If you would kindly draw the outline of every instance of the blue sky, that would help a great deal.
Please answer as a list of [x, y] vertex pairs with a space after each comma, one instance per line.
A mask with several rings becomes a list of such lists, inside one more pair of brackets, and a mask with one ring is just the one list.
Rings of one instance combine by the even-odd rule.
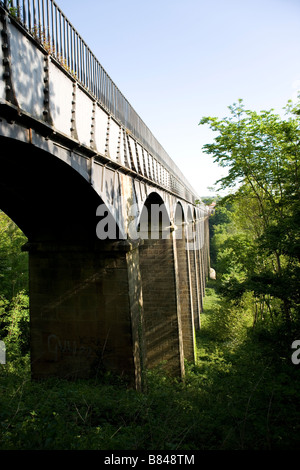
[[208, 189], [224, 172], [200, 149], [213, 137], [206, 126], [197, 126], [202, 116], [225, 117], [229, 112], [228, 107], [242, 97], [246, 107], [257, 111], [274, 108], [279, 113], [288, 100], [295, 97], [300, 89], [300, 0], [84, 0], [56, 0], [59, 6], [89, 46], [112, 79], [191, 183], [200, 196], [212, 194]]

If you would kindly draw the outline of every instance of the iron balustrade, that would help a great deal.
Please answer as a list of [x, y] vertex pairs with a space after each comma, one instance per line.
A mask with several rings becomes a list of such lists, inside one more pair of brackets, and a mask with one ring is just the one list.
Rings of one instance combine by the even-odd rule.
[[174, 164], [167, 153], [115, 84], [99, 62], [88, 46], [58, 6], [54, 0], [0, 0], [0, 3], [15, 20], [20, 23], [31, 36], [41, 44], [43, 48], [61, 64], [65, 70], [75, 77], [82, 86], [98, 100], [103, 107], [110, 113], [153, 155], [173, 174], [171, 178], [172, 182], [171, 186], [181, 186], [181, 192], [185, 192], [181, 182], [194, 194], [196, 194], [178, 168]]

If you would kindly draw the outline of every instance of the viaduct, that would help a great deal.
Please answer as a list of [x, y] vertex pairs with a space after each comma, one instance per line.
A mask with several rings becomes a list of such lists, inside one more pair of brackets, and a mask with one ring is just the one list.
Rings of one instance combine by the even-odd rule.
[[200, 328], [200, 316], [206, 279], [209, 269], [208, 210], [187, 180], [125, 98], [55, 2], [51, 0], [0, 1], [0, 207], [21, 228], [29, 242], [22, 248], [29, 252], [29, 280], [32, 377], [39, 378], [54, 376], [69, 378], [83, 378], [108, 370], [125, 377], [140, 389], [143, 371], [162, 364], [171, 375], [184, 377], [184, 360], [195, 361], [195, 331]]

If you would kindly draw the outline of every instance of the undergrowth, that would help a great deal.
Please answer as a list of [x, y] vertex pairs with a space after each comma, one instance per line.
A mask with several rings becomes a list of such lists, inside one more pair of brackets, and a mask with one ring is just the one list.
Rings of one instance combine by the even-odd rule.
[[95, 380], [71, 382], [53, 378], [40, 382], [30, 381], [29, 358], [18, 358], [5, 365], [0, 365], [0, 449], [41, 450], [263, 450], [292, 450], [298, 448], [300, 425], [299, 394], [300, 390], [299, 381], [300, 366], [294, 365], [291, 360], [291, 349], [276, 348], [276, 336], [262, 331], [253, 330], [247, 308], [238, 314], [238, 306], [229, 320], [229, 307], [216, 293], [214, 287], [208, 287], [204, 301], [201, 328], [197, 335], [197, 364], [186, 363], [186, 376], [184, 381], [169, 378], [159, 369], [147, 373], [147, 391], [142, 393], [126, 388], [124, 384], [108, 375], [100, 380]]

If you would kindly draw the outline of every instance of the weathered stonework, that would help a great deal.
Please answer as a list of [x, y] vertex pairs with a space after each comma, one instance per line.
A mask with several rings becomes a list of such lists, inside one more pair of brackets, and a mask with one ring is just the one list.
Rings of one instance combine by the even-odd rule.
[[[205, 206], [197, 203], [198, 196], [178, 168], [161, 148], [149, 134], [149, 143], [133, 132], [100, 100], [72, 74], [33, 36], [0, 5], [0, 206], [17, 224], [28, 238], [30, 282], [31, 359], [33, 378], [43, 378], [52, 375], [70, 379], [94, 376], [109, 370], [125, 377], [137, 388], [141, 388], [144, 370], [162, 365], [170, 374], [184, 377], [184, 360], [195, 361], [195, 331], [201, 327], [200, 316], [206, 278], [209, 272], [208, 212]], [[161, 212], [159, 221], [153, 221], [152, 210], [156, 206]], [[157, 238], [149, 229], [148, 222], [157, 233]]]

